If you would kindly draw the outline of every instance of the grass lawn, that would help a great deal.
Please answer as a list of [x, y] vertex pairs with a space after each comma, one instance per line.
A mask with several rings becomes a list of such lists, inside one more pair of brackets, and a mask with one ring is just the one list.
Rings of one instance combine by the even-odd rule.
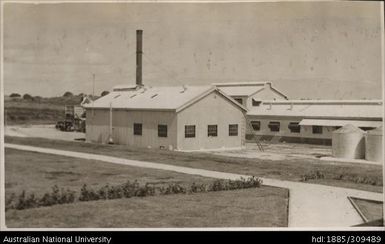
[[28, 193], [43, 194], [51, 191], [52, 186], [56, 185], [60, 188], [67, 188], [78, 191], [85, 184], [96, 188], [107, 184], [114, 185], [124, 183], [128, 180], [132, 181], [137, 179], [141, 183], [149, 183], [160, 184], [169, 183], [190, 184], [194, 182], [204, 183], [205, 182], [210, 182], [214, 179], [204, 177], [177, 173], [153, 169], [145, 169], [137, 167], [132, 167], [91, 160], [81, 159], [76, 159], [68, 157], [46, 154], [10, 149], [6, 149], [5, 156], [5, 182], [6, 196], [11, 193], [20, 194], [24, 189]]
[[383, 218], [383, 202], [367, 200], [365, 199], [356, 198], [352, 197], [352, 201], [354, 202], [357, 207], [369, 222]]
[[167, 227], [287, 227], [287, 218], [288, 190], [280, 188], [265, 187], [230, 191], [176, 195], [97, 201], [58, 205], [24, 210], [7, 210], [6, 215], [6, 224], [8, 228], [17, 227], [37, 228], [62, 227], [72, 228], [89, 227], [118, 227], [122, 228]]
[[[325, 175], [325, 179], [319, 179], [307, 182], [313, 183], [344, 187], [377, 192], [382, 192], [383, 188], [382, 183], [382, 166], [378, 165], [368, 165], [349, 163], [328, 162], [315, 159], [292, 159], [277, 161], [262, 159], [253, 159], [223, 156], [204, 153], [190, 153], [161, 150], [130, 147], [119, 145], [106, 145], [78, 142], [62, 141], [39, 138], [6, 137], [5, 142], [10, 143], [21, 144], [35, 146], [53, 148], [64, 150], [75, 151], [119, 157], [131, 159], [177, 165], [226, 172], [252, 175], [263, 177], [294, 181], [300, 181], [303, 175], [313, 171], [320, 171]], [[358, 177], [366, 177], [374, 180], [380, 184], [372, 185], [354, 182], [350, 180], [335, 180], [335, 178], [341, 175], [346, 175]]]
[[[151, 227], [232, 227], [261, 226], [265, 227], [276, 226], [287, 227], [288, 190], [286, 189], [263, 186], [259, 188], [231, 191], [173, 195], [123, 199], [81, 202], [22, 210], [16, 210], [10, 209], [6, 211], [6, 227]], [[20, 194], [22, 190], [39, 195], [50, 192], [53, 185], [74, 190], [78, 192], [84, 183], [95, 188], [107, 184], [114, 185], [137, 179], [142, 183], [149, 182], [156, 184], [175, 183], [184, 184], [213, 182], [213, 179], [209, 178], [158, 170], [112, 164], [98, 161], [81, 159], [10, 149], [6, 149], [5, 160], [5, 177], [6, 199], [12, 193]]]

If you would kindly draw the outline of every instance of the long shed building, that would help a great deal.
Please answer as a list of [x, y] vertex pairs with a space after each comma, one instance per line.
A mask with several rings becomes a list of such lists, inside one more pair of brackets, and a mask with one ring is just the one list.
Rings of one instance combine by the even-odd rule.
[[130, 87], [124, 86], [114, 87], [112, 92], [87, 105], [86, 140], [92, 142], [121, 144], [152, 148], [163, 148], [171, 150], [189, 150], [218, 149], [225, 148], [230, 149], [241, 148], [245, 142], [245, 118], [246, 108], [220, 90], [213, 86], [183, 86], [161, 87], [134, 86]]
[[247, 118], [248, 128], [247, 133], [249, 136], [256, 135], [260, 140], [271, 141], [299, 142], [323, 144], [331, 144], [332, 132], [348, 124], [358, 127], [364, 130], [370, 130], [378, 127], [383, 124], [383, 102], [380, 100], [289, 100], [285, 101], [264, 101], [260, 104], [251, 108], [247, 113]]

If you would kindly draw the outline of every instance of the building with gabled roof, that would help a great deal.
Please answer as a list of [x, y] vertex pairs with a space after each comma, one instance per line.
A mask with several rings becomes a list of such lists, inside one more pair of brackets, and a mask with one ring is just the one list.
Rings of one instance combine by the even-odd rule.
[[225, 93], [233, 98], [241, 104], [245, 106], [246, 108], [251, 109], [253, 105], [257, 104], [265, 100], [287, 100], [288, 98], [286, 95], [274, 87], [273, 88], [272, 82], [265, 81], [263, 82], [240, 82], [218, 83], [214, 83], [212, 84]]
[[160, 148], [175, 150], [196, 150], [230, 148], [240, 148], [244, 145], [245, 137], [245, 114], [247, 109], [232, 98], [213, 86], [179, 86], [157, 87], [142, 86], [130, 87], [119, 86], [114, 88], [111, 93], [91, 103], [86, 105], [87, 116], [86, 133], [86, 140], [92, 142], [121, 144], [141, 147]]

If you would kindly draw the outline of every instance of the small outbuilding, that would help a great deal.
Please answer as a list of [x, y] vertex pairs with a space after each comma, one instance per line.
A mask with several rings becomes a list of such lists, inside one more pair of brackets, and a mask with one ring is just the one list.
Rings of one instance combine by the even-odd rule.
[[111, 93], [86, 105], [87, 120], [86, 129], [86, 140], [90, 142], [110, 143], [152, 148], [162, 148], [172, 150], [183, 150], [228, 149], [243, 148], [245, 141], [245, 118], [246, 108], [220, 90], [213, 86], [183, 86], [161, 87], [133, 86], [129, 87], [118, 86]]

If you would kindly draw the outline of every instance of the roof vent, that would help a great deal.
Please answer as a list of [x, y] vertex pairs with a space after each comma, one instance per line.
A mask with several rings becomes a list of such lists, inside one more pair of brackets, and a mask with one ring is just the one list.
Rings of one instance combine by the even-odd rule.
[[184, 85], [182, 86], [183, 90], [181, 91], [180, 92], [180, 93], [184, 93], [187, 89], [188, 88]]

